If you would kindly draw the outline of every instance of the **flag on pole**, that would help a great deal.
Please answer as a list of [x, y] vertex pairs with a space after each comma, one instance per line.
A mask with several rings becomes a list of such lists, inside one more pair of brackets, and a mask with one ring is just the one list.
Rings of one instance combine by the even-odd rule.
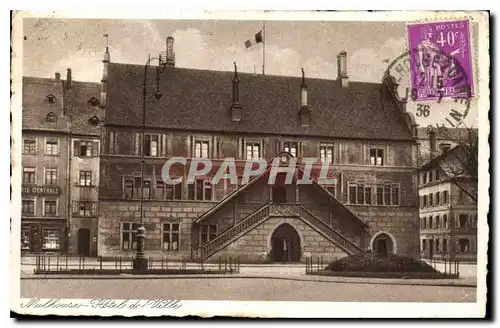
[[248, 40], [244, 43], [246, 47], [247, 48], [252, 47], [250, 46], [260, 43], [264, 42], [263, 41], [263, 39], [262, 30], [255, 34], [255, 39], [250, 39]]

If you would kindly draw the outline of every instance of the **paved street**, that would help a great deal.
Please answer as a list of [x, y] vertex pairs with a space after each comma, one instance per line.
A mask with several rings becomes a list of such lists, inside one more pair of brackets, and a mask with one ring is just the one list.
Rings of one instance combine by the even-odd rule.
[[71, 279], [21, 280], [21, 296], [25, 298], [33, 297], [42, 298], [122, 298], [141, 299], [156, 298], [190, 300], [227, 300], [308, 301], [403, 301], [426, 302], [474, 302], [476, 297], [476, 288], [466, 287], [390, 285], [305, 281], [297, 281], [278, 279], [205, 278], [185, 279]]

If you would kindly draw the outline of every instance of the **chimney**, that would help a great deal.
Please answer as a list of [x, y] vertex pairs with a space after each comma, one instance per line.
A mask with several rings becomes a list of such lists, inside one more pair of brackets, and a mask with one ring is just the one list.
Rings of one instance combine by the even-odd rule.
[[307, 100], [308, 94], [308, 88], [305, 82], [305, 73], [303, 67], [302, 69], [302, 74], [301, 93], [301, 108], [307, 108], [308, 104]]
[[301, 104], [299, 112], [299, 116], [300, 124], [303, 127], [307, 127], [310, 125], [311, 121], [311, 113], [309, 109], [308, 108], [308, 102], [307, 98], [308, 94], [308, 88], [306, 83], [305, 82], [305, 73], [303, 67], [302, 70], [302, 82], [300, 87], [301, 89], [300, 97], [301, 99]]
[[348, 85], [347, 64], [347, 52], [345, 51], [341, 51], [337, 56], [337, 63], [338, 73], [337, 80], [341, 80], [341, 86], [343, 87], [347, 87]]
[[430, 150], [430, 154], [431, 158], [434, 158], [436, 155], [436, 132], [432, 129], [428, 131], [429, 136]]
[[69, 90], [72, 86], [72, 73], [71, 68], [68, 68], [67, 70], [66, 85]]
[[103, 58], [103, 72], [101, 82], [100, 105], [101, 109], [106, 107], [107, 94], [108, 76], [109, 71], [110, 55], [108, 46], [106, 46], [105, 51]]
[[59, 72], [56, 72], [55, 75], [55, 81], [58, 82], [60, 81], [60, 78], [61, 76]]
[[232, 99], [231, 114], [231, 118], [233, 122], [239, 122], [241, 119], [242, 106], [239, 103], [239, 82], [236, 63], [234, 61], [234, 76], [232, 82]]
[[166, 67], [175, 67], [175, 54], [173, 46], [174, 44], [174, 38], [170, 36], [166, 38]]

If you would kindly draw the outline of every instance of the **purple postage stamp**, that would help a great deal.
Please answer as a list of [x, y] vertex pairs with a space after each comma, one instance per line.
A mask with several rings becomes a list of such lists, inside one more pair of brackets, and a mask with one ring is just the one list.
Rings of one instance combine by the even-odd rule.
[[412, 89], [411, 95], [414, 100], [432, 100], [446, 98], [470, 98], [473, 94], [474, 90], [472, 74], [472, 65], [470, 45], [469, 20], [459, 20], [443, 22], [430, 22], [407, 25], [409, 42], [411, 75], [410, 84]]

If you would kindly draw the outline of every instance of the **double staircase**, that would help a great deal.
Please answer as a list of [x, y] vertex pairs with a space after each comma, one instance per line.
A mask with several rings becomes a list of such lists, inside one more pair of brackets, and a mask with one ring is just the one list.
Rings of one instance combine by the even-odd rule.
[[326, 222], [300, 204], [265, 204], [232, 227], [226, 230], [210, 241], [202, 245], [198, 249], [199, 259], [203, 261], [207, 259], [259, 225], [270, 217], [300, 217], [304, 222], [334, 244], [349, 254], [354, 254], [362, 252], [362, 249], [355, 243], [345, 237], [341, 233], [334, 229]]

